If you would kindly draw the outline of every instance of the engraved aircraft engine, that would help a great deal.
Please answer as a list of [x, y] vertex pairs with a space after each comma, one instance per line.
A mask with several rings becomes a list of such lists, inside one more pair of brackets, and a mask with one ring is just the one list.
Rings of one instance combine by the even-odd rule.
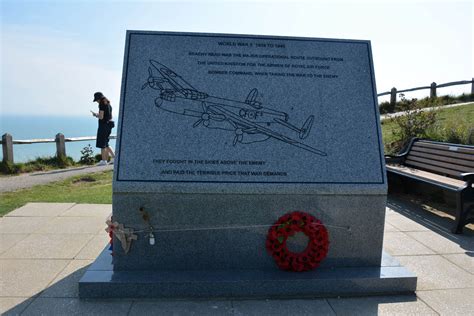
[[215, 121], [220, 122], [224, 121], [227, 118], [223, 115], [218, 113], [214, 113], [206, 104], [207, 103], [203, 102], [201, 104], [202, 109], [202, 113], [200, 119], [193, 124], [193, 127], [196, 127], [202, 124], [206, 127], [208, 127], [211, 121]]
[[254, 128], [244, 128], [244, 129], [237, 127], [234, 131], [235, 135], [233, 141], [233, 146], [236, 146], [237, 143], [249, 144], [252, 143], [264, 141], [270, 138], [268, 135], [262, 134], [258, 132], [259, 131]]

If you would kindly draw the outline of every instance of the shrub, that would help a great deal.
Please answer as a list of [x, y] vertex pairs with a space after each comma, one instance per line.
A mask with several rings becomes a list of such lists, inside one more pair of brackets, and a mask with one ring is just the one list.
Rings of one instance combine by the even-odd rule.
[[436, 124], [430, 128], [427, 132], [427, 137], [434, 140], [438, 141], [461, 144], [474, 145], [474, 126], [468, 122], [465, 118], [456, 118], [456, 120], [450, 120], [446, 121], [442, 124]]
[[458, 101], [462, 103], [473, 101], [474, 101], [474, 94], [470, 93], [472, 94], [467, 94], [463, 93], [463, 94], [457, 97]]
[[80, 152], [81, 152], [81, 156], [79, 162], [79, 163], [89, 165], [91, 165], [95, 163], [95, 159], [94, 154], [92, 148], [90, 144], [89, 144], [83, 148]]
[[433, 111], [423, 111], [419, 104], [417, 103], [417, 99], [406, 99], [402, 93], [401, 95], [401, 100], [399, 105], [404, 114], [393, 118], [393, 120], [399, 128], [394, 131], [395, 140], [393, 144], [389, 144], [389, 149], [390, 147], [402, 148], [412, 137], [427, 137], [427, 130], [435, 124], [437, 112]]
[[[459, 96], [446, 95], [433, 98], [429, 97], [424, 98], [419, 100], [414, 99], [416, 104], [421, 108], [437, 106], [441, 106], [450, 104], [461, 103], [467, 102], [474, 101], [474, 94], [463, 94]], [[383, 114], [398, 112], [403, 111], [403, 105], [404, 101], [402, 100], [390, 105], [390, 102], [386, 101], [380, 103], [379, 105], [380, 113]], [[401, 98], [403, 94], [400, 94]]]
[[73, 166], [75, 163], [72, 157], [67, 156], [63, 155], [58, 156], [52, 157], [51, 162], [48, 164], [51, 166], [56, 166], [60, 168], [65, 168], [71, 166]]
[[386, 101], [382, 102], [381, 102], [379, 106], [380, 114], [382, 114], [393, 113], [395, 110], [395, 104], [391, 104], [390, 102]]
[[18, 165], [10, 162], [2, 161], [0, 164], [0, 172], [4, 174], [14, 174], [19, 173], [19, 170]]
[[15, 174], [29, 172], [49, 170], [57, 168], [64, 168], [76, 165], [72, 157], [66, 156], [61, 156], [59, 157], [55, 156], [53, 157], [38, 157], [34, 160], [23, 163], [10, 163], [2, 162], [0, 166], [0, 172], [4, 174]]

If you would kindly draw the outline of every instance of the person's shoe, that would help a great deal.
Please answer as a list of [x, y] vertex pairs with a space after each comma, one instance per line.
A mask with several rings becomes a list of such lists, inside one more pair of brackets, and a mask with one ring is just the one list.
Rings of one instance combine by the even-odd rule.
[[109, 162], [109, 164], [114, 164], [114, 158], [111, 158]]
[[99, 166], [106, 166], [108, 164], [106, 160], [102, 160], [96, 165]]

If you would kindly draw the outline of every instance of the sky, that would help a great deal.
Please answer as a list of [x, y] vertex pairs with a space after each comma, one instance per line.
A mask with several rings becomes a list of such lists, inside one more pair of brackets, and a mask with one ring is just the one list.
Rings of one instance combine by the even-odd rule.
[[[403, 89], [428, 85], [432, 82], [443, 83], [462, 80], [470, 80], [473, 76], [473, 1], [354, 1], [234, 1], [107, 1], [103, 0], [63, 1], [48, 1], [0, 0], [1, 35], [0, 50], [0, 115], [18, 115], [79, 116], [90, 115], [89, 110], [97, 107], [92, 102], [94, 92], [101, 91], [118, 107], [120, 92], [126, 30], [176, 31], [313, 37], [322, 38], [360, 39], [371, 41], [378, 94], [394, 88]], [[470, 84], [458, 87], [440, 89], [438, 94], [457, 94], [470, 91]], [[407, 97], [424, 97], [430, 92], [407, 94]]]

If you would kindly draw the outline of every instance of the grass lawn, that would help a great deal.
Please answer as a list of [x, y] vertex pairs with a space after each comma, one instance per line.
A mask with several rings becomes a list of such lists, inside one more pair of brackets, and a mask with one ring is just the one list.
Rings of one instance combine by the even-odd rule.
[[[447, 122], [474, 122], [474, 103], [470, 103], [465, 105], [449, 108], [437, 110], [437, 122], [434, 124], [439, 126], [444, 125], [449, 123]], [[382, 122], [382, 128], [383, 140], [384, 144], [389, 144], [395, 140], [394, 131], [396, 131], [398, 127], [392, 120], [388, 119], [383, 121]]]
[[45, 185], [41, 185], [26, 189], [20, 190], [13, 192], [0, 193], [0, 216], [3, 216], [9, 212], [29, 202], [62, 202], [83, 203], [112, 204], [112, 171], [105, 172], [97, 173], [72, 177], [66, 180]]

